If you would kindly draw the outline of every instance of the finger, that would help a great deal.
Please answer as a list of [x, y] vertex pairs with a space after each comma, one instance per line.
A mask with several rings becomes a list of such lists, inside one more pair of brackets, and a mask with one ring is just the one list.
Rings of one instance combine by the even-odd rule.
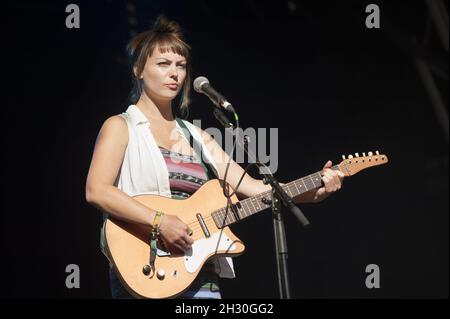
[[341, 187], [340, 181], [335, 181], [333, 184], [333, 191], [336, 191], [340, 189]]
[[167, 244], [166, 246], [167, 250], [174, 254], [177, 254], [184, 253], [184, 249], [178, 244], [175, 242], [170, 243], [172, 244]]
[[341, 185], [341, 180], [338, 174], [336, 173], [335, 172], [334, 178], [334, 182], [337, 187], [340, 187]]
[[332, 165], [332, 161], [330, 160], [328, 160], [325, 164], [323, 168], [323, 169], [328, 168], [330, 168]]
[[327, 193], [328, 192], [333, 192], [335, 189], [335, 181], [333, 180], [333, 176], [327, 175], [325, 176], [326, 180], [324, 183], [324, 185]]
[[328, 177], [333, 177], [336, 173], [335, 171], [329, 168], [327, 168], [324, 170], [323, 171], [324, 174], [328, 174], [330, 176]]
[[186, 252], [189, 248], [189, 247], [185, 242], [184, 240], [180, 239], [181, 240], [177, 240], [175, 243], [178, 249], [179, 248], [181, 251]]
[[333, 174], [331, 172], [327, 171], [325, 171], [324, 174], [325, 177], [326, 175], [328, 182], [329, 182], [333, 180]]
[[173, 251], [174, 255], [181, 255], [185, 254], [186, 250], [187, 249], [185, 249], [179, 245], [174, 245], [174, 249], [175, 248]]
[[186, 244], [190, 247], [194, 242], [194, 240], [192, 238], [187, 235], [183, 236], [182, 238]]
[[333, 181], [329, 181], [329, 182], [325, 184], [325, 189], [326, 193], [330, 193], [334, 191], [334, 187], [335, 187], [333, 183], [331, 182]]
[[330, 187], [332, 192], [333, 192], [337, 191], [340, 187], [340, 181], [338, 177], [337, 176], [333, 176], [333, 178], [331, 182], [330, 183]]
[[325, 187], [320, 187], [322, 188], [319, 188], [316, 194], [316, 196], [320, 197], [321, 196], [326, 193], [326, 191]]
[[190, 240], [190, 236], [192, 236], [193, 232], [193, 231], [190, 227], [186, 226], [185, 230], [185, 234], [183, 234], [183, 239], [191, 241]]
[[344, 179], [344, 174], [340, 171], [336, 171], [335, 173], [336, 177], [339, 181], [339, 182], [341, 185]]

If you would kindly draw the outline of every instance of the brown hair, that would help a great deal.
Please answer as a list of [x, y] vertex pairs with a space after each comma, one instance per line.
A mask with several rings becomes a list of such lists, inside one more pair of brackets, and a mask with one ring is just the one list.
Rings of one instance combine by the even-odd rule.
[[131, 58], [131, 70], [133, 78], [133, 87], [130, 96], [130, 101], [135, 104], [139, 99], [142, 93], [143, 87], [143, 80], [138, 78], [145, 66], [148, 57], [153, 53], [154, 49], [158, 46], [161, 53], [171, 51], [180, 55], [186, 59], [186, 77], [184, 83], [179, 107], [182, 115], [185, 116], [187, 113], [190, 100], [189, 95], [191, 87], [191, 70], [190, 47], [185, 41], [182, 34], [180, 26], [174, 21], [172, 21], [163, 15], [159, 15], [152, 28], [138, 34], [131, 39], [127, 46], [127, 50]]

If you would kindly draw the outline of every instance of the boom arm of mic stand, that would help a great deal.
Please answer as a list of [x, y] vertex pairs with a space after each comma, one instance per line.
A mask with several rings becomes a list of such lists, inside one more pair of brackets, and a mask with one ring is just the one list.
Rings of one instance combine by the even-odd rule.
[[[263, 173], [264, 177], [264, 183], [266, 184], [270, 183], [274, 191], [276, 196], [281, 200], [282, 204], [291, 210], [291, 211], [297, 218], [304, 227], [308, 226], [310, 223], [306, 217], [302, 212], [299, 207], [294, 204], [292, 200], [288, 195], [282, 188], [276, 180], [273, 175], [269, 170], [267, 166], [261, 163], [257, 158], [255, 159], [254, 155], [248, 152], [248, 149], [243, 145], [241, 144], [236, 131], [236, 137], [237, 143], [241, 149], [243, 149], [252, 160], [254, 160], [257, 165], [267, 170], [267, 173]], [[226, 128], [230, 128], [235, 129], [232, 123], [228, 121], [228, 119], [220, 109], [214, 108], [214, 115], [219, 122]]]
[[228, 119], [222, 111], [217, 108], [215, 108], [213, 112], [215, 117], [225, 128], [234, 128], [234, 126]]

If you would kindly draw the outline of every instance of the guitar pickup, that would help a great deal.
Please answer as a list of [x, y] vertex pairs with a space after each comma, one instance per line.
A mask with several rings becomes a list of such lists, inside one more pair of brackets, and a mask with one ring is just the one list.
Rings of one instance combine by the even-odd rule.
[[211, 235], [203, 218], [201, 214], [199, 213], [197, 213], [196, 216], [199, 223], [204, 234], [206, 238], [209, 238]]

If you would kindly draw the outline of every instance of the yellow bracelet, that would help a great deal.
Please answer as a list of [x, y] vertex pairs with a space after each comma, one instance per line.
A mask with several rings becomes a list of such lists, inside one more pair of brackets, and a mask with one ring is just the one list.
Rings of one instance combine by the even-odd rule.
[[151, 231], [155, 233], [155, 235], [159, 233], [158, 227], [160, 223], [161, 219], [163, 215], [164, 214], [160, 211], [156, 211], [156, 212], [153, 223], [153, 231]]

